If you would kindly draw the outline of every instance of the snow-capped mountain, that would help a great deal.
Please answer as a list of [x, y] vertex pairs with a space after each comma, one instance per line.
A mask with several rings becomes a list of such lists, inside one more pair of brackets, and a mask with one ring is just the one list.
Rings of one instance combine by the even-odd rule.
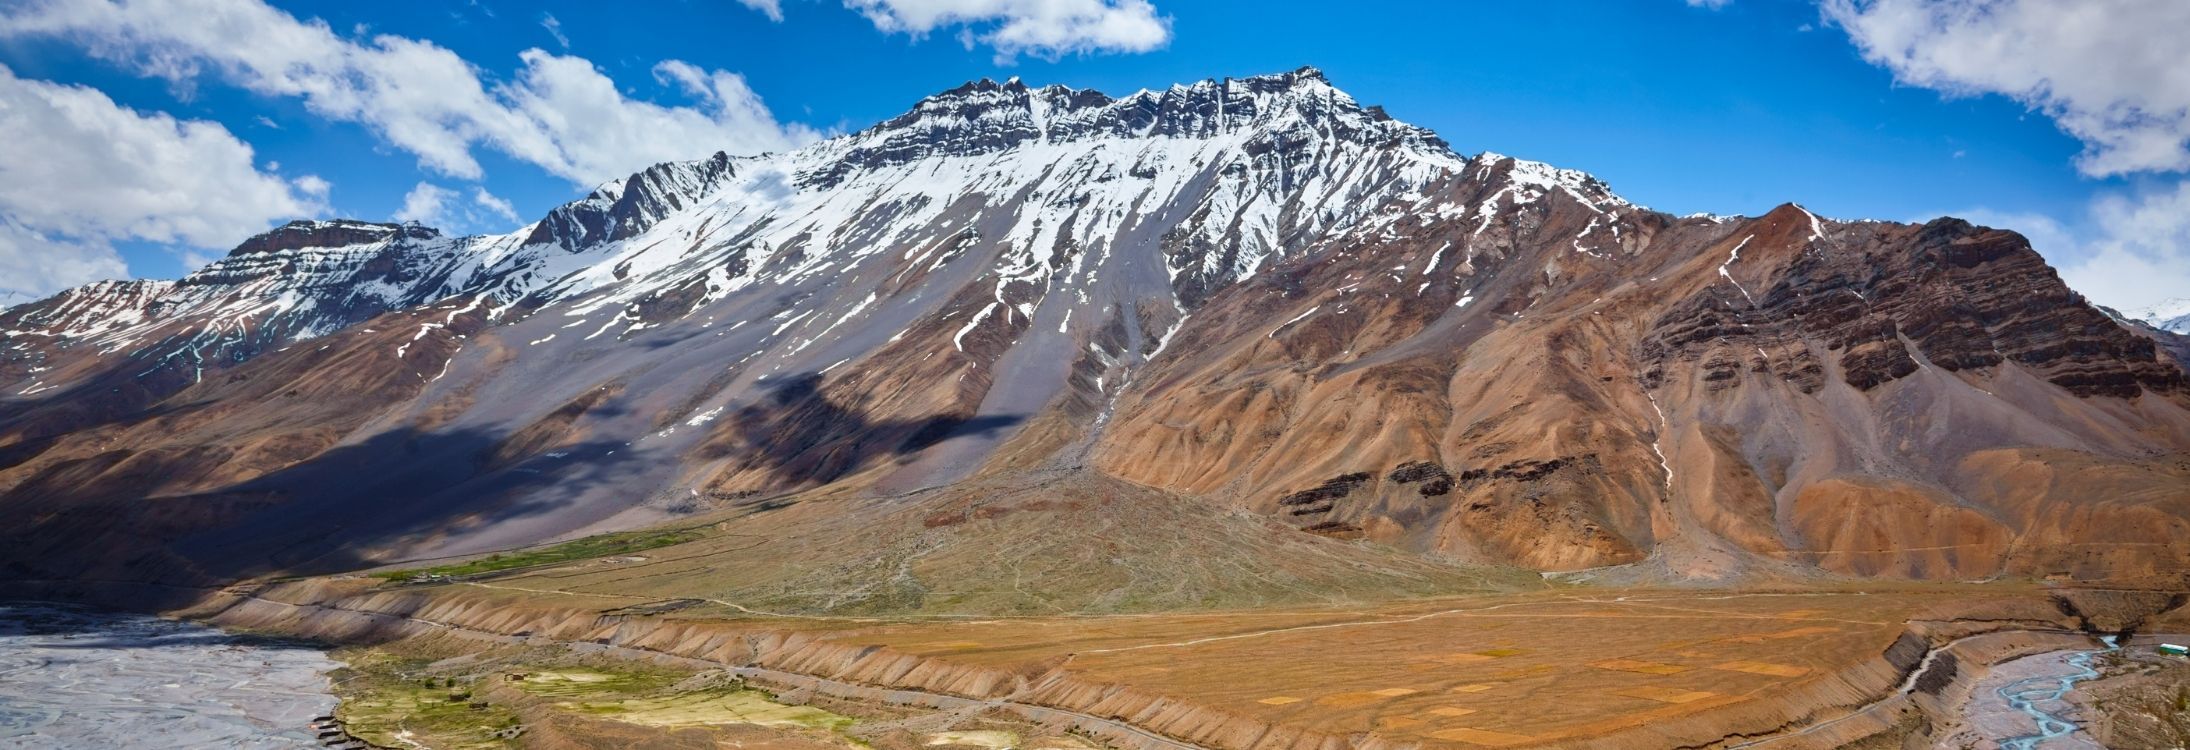
[[2190, 298], [2180, 298], [2156, 304], [2130, 313], [2130, 317], [2146, 322], [2156, 328], [2178, 334], [2190, 335]]
[[[1269, 259], [1349, 228], [1396, 199], [1419, 198], [1427, 185], [1467, 164], [1432, 135], [1357, 104], [1310, 68], [1282, 75], [1198, 83], [1114, 100], [1098, 92], [979, 80], [926, 99], [906, 114], [861, 132], [787, 154], [664, 165], [601, 188], [586, 199], [557, 210], [530, 232], [525, 247], [559, 250], [526, 254], [509, 264], [512, 274], [535, 280], [542, 301], [601, 292], [585, 309], [638, 302], [683, 289], [678, 305], [699, 306], [752, 284], [779, 283], [871, 264], [879, 252], [900, 251], [898, 260], [938, 268], [974, 245], [997, 246], [995, 312], [1024, 316], [1052, 288], [1051, 275], [1077, 275], [1083, 285], [1124, 244], [1157, 248], [1166, 277], [1184, 305], [1253, 272]], [[1598, 201], [1618, 201], [1582, 176], [1533, 166], [1531, 174], [1592, 189]]]
[[[980, 315], [1024, 316], [1052, 289], [1051, 275], [1075, 273], [1084, 286], [1120, 245], [1138, 243], [1160, 250], [1164, 274], [1183, 306], [1256, 270], [1270, 259], [1355, 226], [1392, 201], [1422, 201], [1425, 186], [1468, 165], [1433, 135], [1356, 103], [1311, 68], [1286, 74], [1183, 85], [1117, 99], [1092, 91], [979, 80], [926, 99], [899, 118], [795, 152], [664, 164], [607, 184], [512, 235], [442, 239], [435, 230], [347, 221], [296, 222], [245, 243], [227, 257], [178, 281], [94, 285], [8, 312], [14, 329], [113, 352], [192, 363], [239, 362], [267, 348], [331, 332], [389, 310], [465, 294], [536, 307], [588, 295], [583, 312], [621, 308], [634, 326], [669, 313], [648, 302], [673, 297], [680, 314], [754, 284], [781, 283], [860, 266], [882, 251], [912, 246], [932, 270], [976, 243], [1005, 249], [993, 267], [996, 303]], [[1517, 161], [1512, 194], [1520, 199], [1556, 188], [1611, 206], [1622, 202], [1585, 175]]]
[[[277, 568], [337, 569], [391, 557], [470, 553], [828, 488], [911, 502], [975, 478], [1104, 474], [1265, 514], [1313, 535], [1371, 539], [1455, 558], [1563, 569], [1647, 562], [1674, 576], [1808, 565], [1862, 575], [1960, 576], [2067, 566], [2083, 541], [2130, 528], [2162, 535], [2134, 552], [2155, 571], [2190, 553], [2190, 515], [2161, 456], [2190, 446], [2190, 381], [2147, 340], [2080, 301], [2015, 236], [1945, 219], [1921, 226], [1827, 220], [1790, 203], [1760, 217], [1672, 217], [1630, 204], [1589, 175], [1485, 152], [1465, 158], [1435, 135], [1365, 106], [1308, 69], [1111, 96], [1099, 92], [979, 80], [921, 100], [903, 116], [795, 151], [658, 165], [604, 185], [509, 235], [451, 238], [419, 226], [297, 221], [178, 281], [94, 284], [0, 313], [0, 507], [53, 519], [21, 540], [23, 565], [53, 565], [85, 540], [157, 551], [125, 575], [228, 576]], [[2068, 492], [1986, 483], [2029, 466], [2037, 450], [2074, 452], [2080, 470], [2115, 486], [2121, 505], [2044, 520], [1969, 510], [2069, 503]], [[147, 498], [186, 498], [157, 523], [113, 525]], [[1945, 525], [1968, 530], [1968, 549], [1915, 537]]]
[[194, 367], [244, 361], [267, 346], [324, 335], [386, 312], [445, 298], [473, 285], [479, 259], [492, 257], [498, 238], [443, 238], [436, 230], [418, 226], [336, 220], [292, 222], [247, 241], [222, 258], [175, 281], [102, 282], [66, 291], [45, 301], [6, 311], [12, 326], [31, 335], [45, 335], [110, 354], [180, 360]]

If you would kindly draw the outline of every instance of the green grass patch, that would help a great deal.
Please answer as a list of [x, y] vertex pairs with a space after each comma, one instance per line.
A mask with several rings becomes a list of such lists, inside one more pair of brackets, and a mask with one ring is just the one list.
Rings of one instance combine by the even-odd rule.
[[523, 678], [506, 682], [521, 691], [554, 702], [556, 709], [638, 725], [666, 728], [707, 727], [740, 724], [787, 730], [817, 730], [846, 738], [856, 719], [815, 707], [778, 702], [773, 694], [746, 686], [742, 681], [683, 687], [683, 676], [672, 672], [639, 671], [599, 666], [573, 666], [524, 670]]
[[471, 694], [476, 684], [423, 676], [428, 662], [422, 659], [408, 659], [370, 650], [354, 650], [338, 653], [348, 664], [330, 675], [343, 702], [336, 712], [352, 735], [381, 747], [411, 747], [407, 740], [449, 750], [509, 750], [520, 746], [519, 741], [504, 735], [521, 724], [513, 710], [479, 701]]
[[677, 530], [621, 532], [587, 537], [560, 544], [493, 554], [464, 562], [431, 567], [384, 571], [373, 574], [377, 578], [393, 581], [416, 581], [466, 577], [507, 570], [634, 553], [698, 540], [707, 535], [699, 529], [675, 529]]

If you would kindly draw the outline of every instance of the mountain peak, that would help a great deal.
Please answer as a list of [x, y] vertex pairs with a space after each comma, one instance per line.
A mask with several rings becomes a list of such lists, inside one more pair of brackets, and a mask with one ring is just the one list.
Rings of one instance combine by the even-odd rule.
[[1068, 110], [1110, 104], [1111, 98], [1097, 91], [1076, 89], [1060, 84], [1031, 87], [1015, 76], [1000, 82], [986, 77], [969, 81], [921, 99], [907, 112], [870, 128], [867, 132], [887, 130], [919, 121], [923, 115], [963, 113], [968, 109], [998, 107], [1024, 109], [1039, 101], [1048, 104], [1063, 104]]
[[1296, 88], [1334, 88], [1321, 70], [1313, 66], [1305, 66], [1281, 73], [1261, 74], [1228, 80], [1238, 85], [1252, 89], [1268, 91], [1277, 91]]
[[324, 220], [295, 220], [245, 240], [228, 254], [232, 257], [316, 247], [338, 247], [384, 241], [400, 236], [416, 239], [428, 239], [440, 236], [439, 230], [412, 222], [397, 224], [337, 218]]
[[1287, 141], [1335, 139], [1410, 147], [1430, 155], [1449, 156], [1450, 148], [1430, 131], [1399, 122], [1376, 107], [1365, 107], [1329, 83], [1320, 69], [1307, 65], [1291, 71], [1238, 78], [1214, 78], [1116, 98], [1096, 90], [1054, 85], [1032, 88], [1016, 78], [1000, 82], [983, 77], [919, 100], [909, 112], [823, 146], [831, 161], [803, 178], [810, 185], [831, 185], [858, 170], [905, 163], [932, 156], [962, 156], [997, 153], [1030, 143], [1061, 143], [1102, 139], [1204, 139], [1261, 133]]
[[[908, 115], [934, 104], [975, 100], [994, 100], [995, 95], [1011, 95], [1033, 93], [1049, 97], [1077, 98], [1086, 101], [1100, 97], [1101, 104], [1109, 104], [1115, 98], [1096, 90], [1075, 88], [1062, 84], [1031, 86], [1018, 76], [1012, 76], [1000, 81], [986, 77], [967, 81], [959, 85], [922, 98]], [[1304, 65], [1289, 71], [1236, 77], [1212, 77], [1188, 83], [1175, 83], [1165, 89], [1171, 91], [1185, 91], [1226, 88], [1271, 93], [1297, 88], [1329, 88], [1336, 91], [1323, 71], [1313, 65]], [[1145, 88], [1135, 95], [1151, 94]]]
[[1210, 78], [1157, 90], [1143, 89], [1120, 99], [1093, 89], [1077, 89], [1060, 84], [1031, 87], [1015, 76], [1000, 82], [989, 78], [976, 79], [919, 100], [910, 111], [861, 132], [862, 137], [958, 120], [1024, 120], [1037, 131], [1066, 135], [1194, 135], [1160, 129], [1151, 133], [1133, 132], [1132, 127], [1147, 128], [1149, 118], [1189, 116], [1207, 121], [1199, 134], [1208, 135], [1255, 126], [1259, 114], [1289, 109], [1313, 116], [1362, 116], [1377, 122], [1393, 121], [1379, 106], [1361, 107], [1351, 96], [1333, 86], [1319, 68], [1304, 66], [1290, 71], [1241, 77]]

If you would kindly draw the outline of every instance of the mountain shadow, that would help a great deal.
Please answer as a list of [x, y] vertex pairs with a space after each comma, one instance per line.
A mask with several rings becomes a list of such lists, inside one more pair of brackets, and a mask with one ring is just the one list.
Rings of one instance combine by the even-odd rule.
[[1025, 415], [981, 415], [948, 413], [908, 419], [880, 418], [842, 404], [823, 391], [821, 374], [807, 373], [767, 385], [767, 396], [735, 412], [732, 434], [703, 448], [707, 458], [733, 457], [736, 472], [763, 473], [782, 485], [800, 486], [827, 483], [874, 465], [877, 461], [914, 454], [960, 437], [989, 437], [1025, 421]]
[[481, 430], [429, 432], [395, 430], [333, 448], [293, 466], [206, 493], [147, 497], [158, 477], [135, 471], [112, 471], [130, 456], [127, 451], [69, 463], [0, 494], [0, 514], [17, 521], [0, 534], [0, 578], [21, 580], [114, 579], [191, 586], [219, 585], [256, 576], [317, 574], [357, 570], [400, 559], [402, 549], [459, 538], [480, 551], [531, 544], [590, 524], [635, 504], [645, 491], [611, 492], [635, 477], [638, 463], [625, 442], [595, 441], [568, 445], [501, 470], [485, 470], [480, 459], [504, 436]]

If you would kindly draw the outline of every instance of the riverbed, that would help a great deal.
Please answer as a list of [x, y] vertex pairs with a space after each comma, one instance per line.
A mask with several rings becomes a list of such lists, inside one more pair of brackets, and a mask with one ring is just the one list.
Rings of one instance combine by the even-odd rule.
[[193, 624], [136, 615], [109, 614], [46, 604], [0, 602], [0, 746], [15, 748], [317, 748], [311, 718], [333, 712], [336, 703], [326, 674], [339, 666], [322, 651], [298, 644], [244, 637]]
[[1978, 682], [1971, 696], [1963, 728], [1938, 743], [1938, 747], [1995, 747], [2005, 750], [2104, 750], [2077, 722], [2074, 706], [2066, 699], [2077, 683], [2099, 676], [2092, 664], [2099, 651], [2055, 651], [2019, 658], [1995, 666]]

